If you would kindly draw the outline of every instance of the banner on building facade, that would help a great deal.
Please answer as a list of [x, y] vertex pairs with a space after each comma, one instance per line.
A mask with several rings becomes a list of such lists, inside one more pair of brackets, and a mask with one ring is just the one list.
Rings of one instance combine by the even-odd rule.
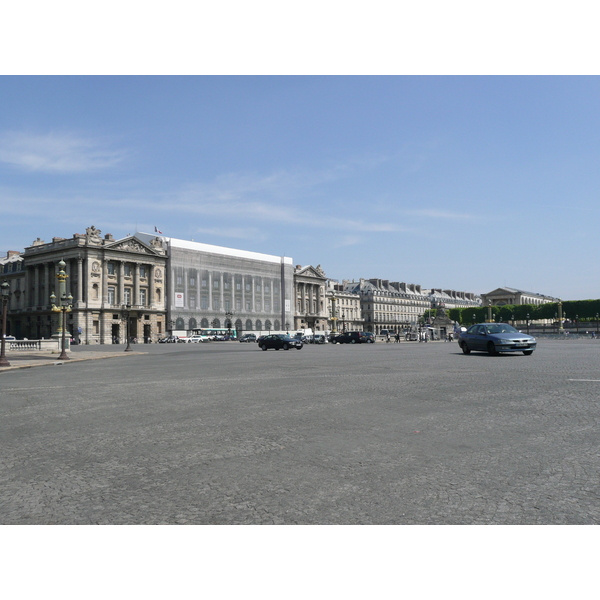
[[184, 306], [184, 293], [175, 293], [175, 307], [178, 308], [183, 308]]

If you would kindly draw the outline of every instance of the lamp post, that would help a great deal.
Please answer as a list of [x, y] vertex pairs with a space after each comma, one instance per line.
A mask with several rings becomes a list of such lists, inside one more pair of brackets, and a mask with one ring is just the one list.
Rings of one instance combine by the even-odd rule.
[[337, 321], [336, 312], [336, 308], [335, 303], [336, 299], [335, 294], [332, 294], [332, 333], [336, 333], [336, 319]]
[[234, 316], [234, 312], [228, 311], [224, 314], [226, 314], [226, 325], [228, 329], [228, 337], [231, 337], [232, 321], [232, 317]]
[[130, 326], [130, 316], [131, 304], [126, 304], [122, 306], [122, 314], [126, 324], [126, 347], [124, 351], [128, 352], [132, 351], [130, 344], [130, 334], [129, 330]]
[[289, 335], [289, 322], [286, 321], [285, 325], [286, 329], [287, 335]]
[[527, 333], [529, 336], [529, 322], [530, 316], [528, 312], [526, 316], [527, 328]]
[[578, 316], [576, 313], [575, 318], [576, 328], [576, 332], [578, 335]]
[[563, 333], [563, 319], [562, 306], [562, 302], [563, 301], [559, 300], [558, 305], [558, 314], [559, 332]]
[[11, 292], [10, 291], [10, 284], [6, 281], [1, 284], [2, 308], [2, 330], [1, 334], [2, 336], [0, 350], [0, 367], [5, 367], [10, 366], [10, 362], [7, 359], [5, 353], [5, 344], [7, 313], [8, 303]]
[[598, 327], [599, 313], [596, 313], [596, 332], [598, 336], [599, 331]]
[[53, 292], [50, 297], [53, 312], [62, 312], [62, 319], [61, 349], [61, 353], [58, 360], [69, 360], [69, 357], [66, 353], [66, 313], [71, 311], [73, 298], [69, 293], [69, 296], [66, 295], [66, 280], [68, 276], [64, 270], [66, 263], [62, 260], [58, 263], [59, 271], [56, 276], [59, 286], [59, 302], [56, 304], [57, 298]]
[[515, 318], [513, 313], [512, 318], [512, 325], [514, 328], [515, 322]]
[[477, 323], [476, 322], [476, 315], [474, 312], [473, 317], [473, 324]]
[[342, 331], [345, 332], [345, 314], [343, 311], [342, 316]]

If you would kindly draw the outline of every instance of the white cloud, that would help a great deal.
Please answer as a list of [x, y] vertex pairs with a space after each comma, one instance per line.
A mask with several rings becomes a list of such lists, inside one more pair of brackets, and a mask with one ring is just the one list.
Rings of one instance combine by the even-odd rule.
[[9, 132], [0, 136], [0, 161], [27, 171], [54, 173], [68, 173], [87, 172], [111, 167], [122, 161], [126, 154], [123, 150], [110, 149], [103, 140], [82, 137], [67, 133], [51, 133], [40, 135], [18, 132]]

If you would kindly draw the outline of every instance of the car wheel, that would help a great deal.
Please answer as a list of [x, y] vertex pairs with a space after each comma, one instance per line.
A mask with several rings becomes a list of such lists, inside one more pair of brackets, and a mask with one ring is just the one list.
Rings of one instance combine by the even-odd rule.
[[285, 350], [289, 350], [289, 346], [287, 343], [283, 345], [283, 349]]
[[300, 350], [300, 348], [301, 350], [303, 346], [297, 346], [296, 349]]
[[355, 338], [354, 340], [353, 338], [351, 341], [352, 344], [355, 344], [356, 342]]
[[268, 350], [267, 349], [267, 347], [264, 343], [262, 346], [261, 344], [261, 349], [264, 351]]
[[465, 341], [461, 345], [461, 347], [462, 351], [465, 355], [470, 354], [471, 351]]
[[332, 343], [333, 344], [337, 344], [337, 340], [332, 340], [331, 344]]
[[528, 351], [523, 351], [523, 354], [526, 356], [532, 355], [533, 351], [534, 350], [526, 350]]
[[497, 353], [494, 343], [490, 341], [487, 346], [487, 350], [490, 355], [496, 355]]

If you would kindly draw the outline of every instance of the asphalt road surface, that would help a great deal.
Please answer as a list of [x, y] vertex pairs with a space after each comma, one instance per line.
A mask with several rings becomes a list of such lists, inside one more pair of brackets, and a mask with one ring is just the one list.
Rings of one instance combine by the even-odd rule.
[[73, 357], [114, 350], [116, 357], [0, 373], [0, 524], [600, 524], [600, 340], [541, 340], [533, 356], [462, 355], [456, 342], [306, 346], [301, 350], [261, 352], [255, 344], [223, 343], [134, 346], [145, 355], [125, 355], [122, 346], [74, 347]]

